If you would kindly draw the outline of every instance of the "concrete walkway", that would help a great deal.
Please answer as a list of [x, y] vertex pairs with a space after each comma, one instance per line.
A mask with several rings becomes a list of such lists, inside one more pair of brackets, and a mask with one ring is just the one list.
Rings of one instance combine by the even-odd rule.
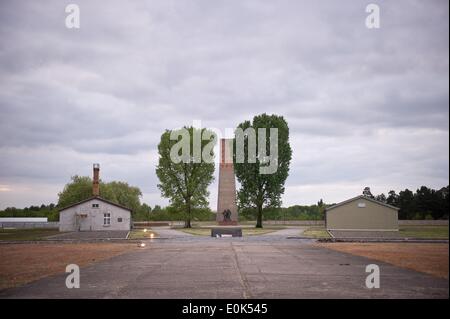
[[[173, 229], [167, 226], [163, 226], [159, 227], [151, 227], [159, 236], [156, 240], [168, 240], [178, 242], [203, 242], [207, 241], [246, 242], [270, 242], [291, 240], [288, 238], [301, 236], [301, 233], [306, 229], [298, 226], [290, 227], [265, 234], [228, 238], [213, 238], [209, 236], [204, 236], [189, 234], [177, 229]], [[313, 239], [303, 239], [304, 242], [313, 242]]]
[[[66, 273], [36, 281], [22, 287], [0, 291], [0, 298], [196, 298], [448, 298], [448, 280], [435, 277], [361, 257], [322, 248], [299, 240], [281, 241], [232, 241], [208, 238], [208, 240], [179, 242], [170, 240], [149, 241], [146, 248], [121, 255], [81, 269], [81, 287], [77, 289], [67, 289], [65, 285]], [[377, 264], [380, 268], [382, 286], [378, 289], [369, 289], [365, 287], [366, 274], [365, 267], [369, 264]]]
[[185, 232], [170, 228], [169, 226], [160, 226], [158, 227], [152, 227], [152, 231], [153, 229], [159, 236], [159, 237], [172, 239], [173, 238], [178, 238], [193, 237], [194, 235], [186, 233]]
[[307, 228], [297, 227], [290, 227], [285, 229], [277, 230], [277, 231], [261, 235], [258, 236], [275, 236], [290, 237], [301, 236], [301, 235], [304, 231]]

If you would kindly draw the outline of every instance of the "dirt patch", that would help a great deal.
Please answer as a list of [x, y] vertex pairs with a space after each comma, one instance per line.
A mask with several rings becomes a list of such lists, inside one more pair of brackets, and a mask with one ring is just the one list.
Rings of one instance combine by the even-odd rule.
[[449, 279], [449, 244], [427, 243], [347, 243], [319, 243], [318, 246], [324, 247], [335, 250], [385, 262], [399, 267], [406, 268], [444, 278]]
[[0, 289], [17, 286], [51, 275], [59, 273], [64, 273], [67, 265], [72, 263], [81, 266], [89, 265], [138, 248], [133, 244], [90, 243], [82, 243], [80, 244], [4, 244], [0, 245]]

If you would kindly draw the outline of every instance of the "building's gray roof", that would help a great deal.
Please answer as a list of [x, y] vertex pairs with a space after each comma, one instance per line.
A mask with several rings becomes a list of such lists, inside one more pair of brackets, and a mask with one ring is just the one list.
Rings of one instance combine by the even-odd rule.
[[105, 199], [99, 196], [93, 196], [91, 197], [86, 199], [70, 205], [65, 207], [58, 210], [60, 212], [67, 209], [84, 203], [93, 200], [99, 200], [104, 202], [115, 206], [129, 211], [132, 212], [132, 210], [131, 209], [116, 203]]
[[353, 198], [352, 198], [334, 205], [327, 208], [326, 207], [326, 211], [333, 209], [346, 204], [357, 200], [364, 199], [380, 205], [385, 206], [387, 207], [398, 211], [399, 209], [399, 208], [371, 198], [367, 196], [361, 195], [358, 196]]

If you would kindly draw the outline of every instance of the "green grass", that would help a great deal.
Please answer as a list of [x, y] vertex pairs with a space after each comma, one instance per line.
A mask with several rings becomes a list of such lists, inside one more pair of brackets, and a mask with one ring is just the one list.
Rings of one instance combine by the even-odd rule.
[[305, 237], [314, 238], [330, 238], [330, 236], [329, 234], [324, 227], [316, 226], [318, 227], [311, 227], [307, 229], [302, 233], [301, 232], [301, 236]]
[[284, 229], [284, 227], [277, 227], [275, 228], [271, 227], [269, 228], [243, 228], [243, 236], [247, 236], [260, 235], [271, 233], [281, 229]]
[[448, 226], [400, 226], [399, 232], [402, 237], [411, 238], [434, 239], [438, 239], [436, 238], [443, 239], [449, 239], [449, 230]]
[[155, 237], [158, 237], [158, 234], [152, 230], [151, 229], [147, 229], [147, 232], [144, 231], [144, 229], [135, 229], [130, 232], [128, 239], [147, 239], [152, 238], [152, 234], [154, 238]]
[[7, 229], [0, 229], [0, 240], [6, 241], [35, 240], [42, 240], [46, 238], [44, 237], [55, 235], [61, 233], [56, 229], [44, 229], [40, 228], [26, 229], [11, 229], [5, 228]]
[[[272, 228], [265, 228], [261, 229], [257, 228], [242, 228], [242, 235], [244, 236], [248, 236], [261, 235], [273, 232], [284, 228], [278, 227], [274, 228], [270, 227]], [[177, 230], [190, 234], [200, 236], [211, 236], [211, 228], [204, 227], [200, 228], [194, 228], [196, 227], [188, 229], [186, 228], [177, 228]]]

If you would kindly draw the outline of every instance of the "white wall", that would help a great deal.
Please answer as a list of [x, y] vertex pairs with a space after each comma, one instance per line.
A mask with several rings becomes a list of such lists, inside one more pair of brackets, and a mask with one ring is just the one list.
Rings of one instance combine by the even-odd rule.
[[[67, 209], [60, 212], [59, 231], [76, 231], [80, 230], [85, 231], [93, 230], [97, 231], [106, 230], [130, 230], [131, 219], [131, 215], [129, 211], [102, 201], [97, 199], [94, 199]], [[108, 226], [104, 225], [104, 213], [110, 213], [111, 217], [111, 224]], [[77, 214], [83, 214], [88, 216], [86, 217], [77, 217]], [[98, 204], [99, 208], [93, 208], [92, 204]], [[119, 218], [123, 218], [121, 222], [118, 221]]]
[[48, 219], [47, 217], [2, 217], [4, 218], [0, 218], [0, 223], [7, 222], [36, 222], [45, 223], [49, 220]]

